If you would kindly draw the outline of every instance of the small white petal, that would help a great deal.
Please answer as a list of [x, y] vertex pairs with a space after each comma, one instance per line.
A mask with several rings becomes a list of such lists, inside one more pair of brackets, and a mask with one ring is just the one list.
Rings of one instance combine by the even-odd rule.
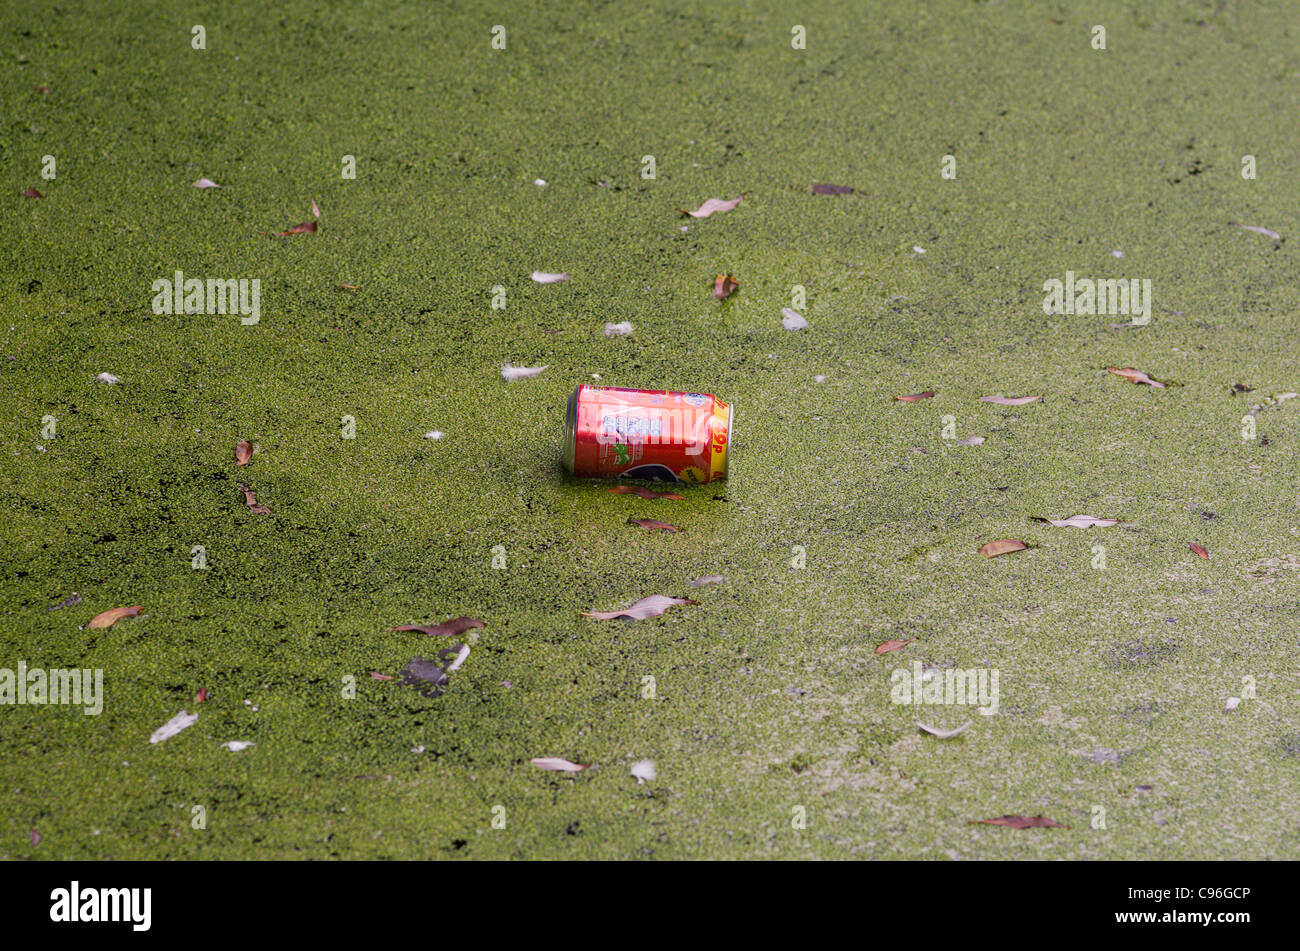
[[610, 337], [621, 335], [630, 335], [633, 331], [632, 325], [629, 320], [619, 323], [611, 323], [607, 322], [605, 325], [605, 336]]
[[162, 742], [176, 735], [196, 722], [199, 714], [189, 714], [183, 710], [152, 733], [150, 737], [150, 744], [156, 744]]
[[826, 379], [826, 376], [822, 374], [818, 374], [814, 376], [814, 382], [818, 384], [824, 383]]
[[969, 721], [952, 730], [945, 730], [926, 725], [917, 720], [917, 726], [922, 730], [941, 739], [949, 739], [957, 736], [965, 732], [973, 724]]
[[1224, 708], [1224, 712], [1231, 712], [1237, 709], [1241, 702], [1240, 698], [1234, 697], [1229, 697], [1226, 702]]
[[809, 327], [807, 320], [797, 312], [789, 308], [783, 308], [781, 312], [783, 316], [782, 323], [785, 329], [792, 331]]
[[443, 432], [435, 430], [436, 431], [430, 431], [423, 435], [425, 439], [437, 440], [443, 438], [444, 434]]
[[927, 253], [926, 249], [922, 247], [918, 246], [913, 246], [913, 250], [915, 253], [922, 254]]
[[538, 178], [533, 181], [533, 184], [539, 187], [544, 187], [548, 184], [544, 179]]
[[531, 276], [534, 281], [538, 283], [547, 284], [565, 282], [569, 280], [569, 274], [564, 272], [550, 272], [534, 271]]
[[524, 378], [535, 377], [548, 368], [548, 365], [530, 368], [526, 367], [513, 367], [508, 363], [503, 366], [500, 374], [507, 380], [511, 381]]
[[632, 765], [630, 772], [632, 776], [636, 777], [639, 785], [649, 781], [653, 781], [657, 779], [657, 772], [655, 764], [652, 760], [640, 760]]
[[221, 746], [232, 752], [238, 752], [254, 745], [254, 742], [238, 740], [225, 742]]
[[120, 378], [108, 372], [102, 372], [96, 376], [96, 380], [101, 383], [108, 384], [116, 384], [121, 382]]

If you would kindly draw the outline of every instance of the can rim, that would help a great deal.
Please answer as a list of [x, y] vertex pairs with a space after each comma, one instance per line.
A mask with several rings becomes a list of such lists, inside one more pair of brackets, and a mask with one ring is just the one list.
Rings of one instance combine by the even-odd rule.
[[581, 387], [580, 385], [569, 397], [566, 412], [565, 435], [563, 462], [564, 467], [571, 475], [574, 471], [576, 448], [576, 437], [577, 403]]
[[735, 403], [728, 403], [727, 441], [726, 446], [726, 452], [724, 456], [724, 464], [721, 479], [725, 481], [728, 477], [734, 433], [734, 413]]

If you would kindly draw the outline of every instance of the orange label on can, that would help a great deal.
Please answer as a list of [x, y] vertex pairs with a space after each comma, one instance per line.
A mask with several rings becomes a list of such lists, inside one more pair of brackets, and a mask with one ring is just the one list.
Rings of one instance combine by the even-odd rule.
[[641, 390], [580, 385], [570, 402], [567, 438], [573, 441], [566, 449], [566, 466], [577, 476], [705, 483], [725, 478], [732, 407], [709, 394]]

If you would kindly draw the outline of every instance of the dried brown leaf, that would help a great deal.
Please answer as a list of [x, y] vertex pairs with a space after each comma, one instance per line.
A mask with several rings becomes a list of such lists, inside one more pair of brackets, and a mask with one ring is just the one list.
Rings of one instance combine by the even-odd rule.
[[23, 196], [36, 199], [40, 199], [44, 198], [43, 194], [33, 188], [27, 188], [22, 193]]
[[253, 451], [253, 445], [243, 438], [237, 445], [235, 450], [236, 462], [237, 466], [243, 466], [249, 463], [252, 457]]
[[715, 297], [720, 300], [724, 300], [741, 287], [731, 274], [718, 274], [715, 279], [714, 290]]
[[812, 186], [812, 194], [842, 195], [854, 193], [854, 187], [829, 184], [816, 184]]
[[1203, 559], [1209, 560], [1210, 556], [1208, 550], [1202, 546], [1196, 543], [1190, 543], [1189, 546], [1190, 550]]
[[681, 529], [673, 525], [659, 520], [647, 518], [629, 518], [626, 523], [649, 529], [654, 529], [663, 530], [671, 532], [681, 532]]
[[253, 514], [271, 514], [271, 510], [266, 506], [258, 503], [255, 493], [246, 485], [241, 483], [240, 488], [244, 494], [246, 505]]
[[910, 643], [916, 639], [908, 639], [906, 640], [889, 640], [883, 643], [876, 648], [874, 654], [879, 655], [896, 651]]
[[484, 621], [466, 616], [461, 616], [448, 620], [436, 625], [427, 626], [415, 625], [406, 625], [390, 628], [389, 631], [419, 631], [430, 636], [445, 637], [452, 637], [457, 636], [467, 630], [485, 627]]
[[1166, 384], [1151, 378], [1144, 372], [1130, 367], [1124, 368], [1108, 367], [1108, 372], [1122, 377], [1135, 384], [1146, 384], [1156, 388], [1165, 388]]
[[108, 610], [96, 615], [89, 623], [87, 627], [97, 629], [110, 627], [120, 619], [137, 616], [141, 612], [142, 606], [136, 606], [120, 607]]
[[897, 401], [908, 402], [915, 402], [926, 399], [932, 398], [936, 395], [934, 391], [925, 391], [920, 393], [907, 395], [896, 396], [893, 398]]
[[980, 397], [978, 401], [1007, 406], [1018, 406], [1028, 404], [1042, 399], [1042, 395], [1026, 396], [1010, 398], [997, 394], [998, 395]]
[[1013, 539], [1003, 539], [990, 542], [981, 547], [977, 552], [987, 558], [990, 558], [1005, 554], [1027, 549], [1028, 545], [1024, 541]]
[[981, 820], [974, 820], [971, 824], [989, 824], [1003, 826], [1016, 829], [1037, 828], [1069, 828], [1041, 815], [1032, 817], [1012, 815], [1006, 815], [1001, 817]]

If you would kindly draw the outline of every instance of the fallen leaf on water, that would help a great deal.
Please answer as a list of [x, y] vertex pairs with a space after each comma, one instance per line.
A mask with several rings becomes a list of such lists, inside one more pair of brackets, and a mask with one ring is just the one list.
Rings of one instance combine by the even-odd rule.
[[609, 492], [617, 494], [634, 494], [643, 499], [650, 500], [654, 499], [685, 500], [685, 496], [672, 492], [661, 492], [640, 486], [628, 485], [620, 485], [608, 488]]
[[874, 652], [876, 655], [880, 655], [898, 650], [910, 643], [916, 639], [908, 639], [906, 640], [888, 640], [877, 647]]
[[340, 289], [349, 290], [359, 290], [361, 286], [360, 285], [346, 284], [341, 283], [337, 285]]
[[467, 630], [485, 627], [484, 621], [466, 616], [460, 616], [432, 626], [406, 625], [390, 628], [389, 631], [419, 631], [430, 636], [449, 637], [457, 636]]
[[244, 494], [246, 505], [253, 514], [271, 514], [271, 510], [266, 506], [258, 503], [255, 493], [246, 485], [241, 483], [240, 488]]
[[1069, 828], [1041, 815], [1032, 817], [1007, 815], [1002, 817], [980, 820], [974, 820], [971, 824], [989, 824], [1003, 826], [1016, 829], [1037, 828]]
[[251, 459], [253, 452], [253, 446], [245, 439], [239, 442], [236, 447], [235, 452], [237, 466], [242, 466], [247, 464]]
[[38, 85], [34, 87], [36, 92], [43, 94], [48, 94], [52, 91], [48, 86], [42, 85]]
[[970, 436], [956, 442], [955, 446], [975, 446], [980, 445], [985, 441], [985, 437], [979, 436]]
[[965, 732], [972, 725], [972, 721], [968, 721], [956, 728], [951, 730], [946, 730], [930, 726], [917, 721], [916, 725], [922, 730], [941, 739], [949, 739], [957, 736]]
[[854, 193], [854, 187], [829, 184], [816, 184], [812, 186], [812, 193], [817, 194], [841, 195]]
[[700, 587], [715, 584], [721, 583], [725, 580], [723, 576], [719, 575], [703, 575], [688, 582], [690, 586]]
[[563, 772], [579, 772], [589, 768], [591, 764], [576, 764], [566, 759], [553, 757], [537, 757], [530, 760], [531, 764], [544, 770]]
[[657, 772], [655, 764], [652, 760], [647, 759], [638, 761], [631, 766], [630, 773], [637, 779], [638, 785], [642, 784], [647, 781], [654, 781], [657, 777]]
[[507, 363], [502, 366], [501, 374], [505, 380], [511, 381], [519, 379], [535, 377], [548, 368], [549, 364], [537, 367], [515, 367]]
[[1125, 378], [1135, 384], [1147, 384], [1156, 388], [1164, 388], [1167, 384], [1155, 380], [1151, 378], [1144, 372], [1131, 368], [1124, 368], [1108, 367], [1108, 372]]
[[677, 598], [660, 595], [651, 595], [639, 600], [627, 608], [606, 612], [582, 612], [584, 616], [605, 620], [624, 618], [637, 620], [660, 616], [673, 606], [698, 604], [693, 599]]
[[538, 283], [545, 284], [550, 284], [564, 282], [568, 281], [570, 277], [569, 273], [559, 272], [550, 272], [534, 271], [531, 276], [532, 280]]
[[734, 209], [743, 200], [743, 195], [732, 200], [710, 199], [706, 201], [693, 211], [678, 209], [683, 214], [697, 218], [707, 218], [716, 213], [726, 212]]
[[714, 296], [720, 300], [724, 300], [741, 287], [731, 274], [718, 274], [715, 279], [714, 288]]
[[281, 232], [277, 233], [277, 236], [287, 236], [306, 233], [313, 233], [317, 231], [318, 227], [317, 221], [314, 220], [296, 225], [291, 228]]
[[120, 607], [108, 610], [96, 615], [89, 623], [87, 627], [97, 629], [110, 627], [119, 620], [128, 617], [136, 617], [141, 611], [143, 607], [138, 606]]
[[646, 529], [656, 529], [680, 533], [681, 529], [673, 525], [659, 520], [647, 518], [629, 518], [627, 521], [628, 524], [636, 525]]
[[1010, 539], [994, 540], [984, 545], [977, 552], [987, 558], [991, 558], [1004, 554], [1027, 549], [1028, 545], [1020, 540]]
[[200, 178], [194, 182], [193, 188], [194, 187], [202, 189], [224, 187], [207, 178]]
[[1056, 527], [1074, 527], [1078, 528], [1101, 527], [1110, 527], [1122, 521], [1116, 518], [1101, 518], [1083, 514], [1057, 520], [1039, 517], [1030, 517], [1034, 520], [1050, 524]]
[[160, 743], [176, 735], [196, 722], [199, 714], [189, 714], [183, 710], [152, 733], [149, 742], [153, 744]]
[[1266, 236], [1276, 240], [1280, 239], [1279, 233], [1268, 228], [1257, 226], [1246, 225], [1234, 222], [1229, 223], [1239, 228]]
[[1196, 543], [1190, 543], [1189, 546], [1190, 550], [1200, 557], [1207, 560], [1210, 558], [1208, 550], [1202, 546]]
[[925, 399], [933, 398], [935, 395], [935, 391], [925, 391], [920, 393], [907, 395], [896, 396], [893, 398], [897, 401], [908, 402], [916, 402]]
[[314, 219], [320, 219], [321, 215], [319, 208], [315, 200], [313, 198], [311, 205], [311, 209]]
[[33, 846], [40, 844], [42, 838], [38, 830], [33, 829], [30, 833], [30, 840]]
[[196, 693], [194, 697], [194, 703], [201, 703], [206, 701], [208, 694], [207, 688], [200, 688]]
[[1023, 405], [1037, 401], [1041, 399], [1041, 395], [1016, 397], [1010, 398], [997, 394], [998, 395], [980, 397], [978, 401], [1007, 406], [1016, 406]]
[[381, 673], [373, 670], [370, 675], [372, 679], [379, 681], [391, 681], [396, 679], [395, 677]]
[[807, 328], [809, 324], [807, 320], [797, 312], [789, 308], [783, 308], [781, 312], [782, 314], [782, 324], [785, 329], [791, 331]]
[[23, 196], [36, 199], [40, 199], [44, 198], [43, 194], [32, 188], [27, 188], [22, 193]]

